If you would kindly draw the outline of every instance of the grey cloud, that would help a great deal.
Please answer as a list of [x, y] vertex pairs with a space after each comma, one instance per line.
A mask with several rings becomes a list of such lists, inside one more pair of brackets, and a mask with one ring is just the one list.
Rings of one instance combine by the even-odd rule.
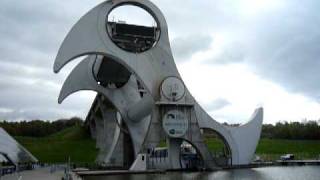
[[206, 105], [206, 109], [209, 111], [215, 111], [223, 108], [229, 105], [231, 105], [231, 104], [227, 99], [221, 98], [217, 98], [219, 99], [216, 99], [210, 103], [211, 104]]
[[[3, 25], [0, 29], [2, 41], [6, 41], [9, 46], [11, 53], [15, 51], [19, 51], [27, 48], [28, 49], [35, 47], [39, 47], [34, 50], [44, 53], [53, 52], [56, 50], [55, 45], [59, 40], [58, 36], [66, 27], [62, 25], [68, 23], [67, 18], [62, 18], [62, 13], [56, 13], [52, 12], [55, 6], [51, 2], [51, 5], [42, 2], [32, 1], [25, 3], [18, 4], [11, 1], [5, 1], [0, 3], [2, 8], [0, 15]], [[51, 6], [51, 8], [47, 7]]]
[[[53, 120], [58, 118], [65, 117], [76, 116], [85, 117], [85, 114], [88, 110], [88, 108], [93, 100], [92, 98], [84, 98], [77, 95], [71, 96], [61, 106], [57, 102], [57, 97], [59, 93], [60, 88], [49, 85], [41, 81], [39, 81], [32, 84], [28, 84], [21, 82], [11, 83], [11, 87], [7, 88], [1, 88], [0, 93], [0, 108], [5, 108], [12, 109], [13, 112], [0, 113], [0, 119], [7, 119], [9, 120], [18, 118], [27, 119], [35, 119], [40, 118]], [[1, 83], [1, 86], [5, 85]]]
[[289, 90], [298, 93], [302, 93], [307, 95], [313, 98], [320, 100], [320, 91], [319, 93], [320, 85], [320, 45], [319, 47], [320, 39], [320, 34], [308, 38], [305, 33], [304, 37], [289, 41], [286, 45], [275, 52], [273, 56], [268, 59], [263, 60], [260, 66], [251, 67], [258, 73], [283, 85]]
[[14, 1], [6, 0], [0, 1], [0, 18], [1, 22], [0, 31], [0, 37], [1, 41], [0, 46], [2, 56], [0, 60], [19, 62], [28, 64], [29, 63], [35, 65], [50, 66], [56, 53], [58, 50], [60, 44], [67, 33], [80, 17], [88, 10], [102, 1], [84, 1], [80, 4], [79, 1], [73, 0], [62, 2], [52, 0], [36, 1], [22, 1], [18, 3]]
[[[0, 81], [0, 85], [1, 89], [8, 88], [13, 88], [18, 86], [22, 84], [29, 84], [36, 85], [38, 84], [46, 86], [47, 85], [58, 87], [61, 86], [61, 82], [66, 78], [61, 75], [54, 75], [52, 72], [52, 68], [50, 67], [39, 67], [27, 65], [16, 63], [3, 62], [1, 63], [0, 64], [0, 74], [1, 78]], [[45, 91], [49, 90], [49, 92], [52, 88], [48, 89], [45, 89]]]
[[175, 57], [178, 61], [183, 61], [189, 59], [194, 53], [202, 51], [208, 50], [213, 40], [210, 36], [206, 36], [194, 34], [186, 37], [180, 37], [173, 39], [171, 43], [172, 47], [172, 50]]
[[[53, 120], [58, 118], [76, 116], [85, 117], [85, 114], [88, 110], [88, 108], [93, 100], [92, 98], [84, 98], [80, 96], [70, 96], [63, 105], [58, 105], [57, 100], [61, 86], [62, 80], [54, 79], [56, 78], [52, 71], [45, 71], [45, 69], [22, 66], [18, 64], [9, 64], [8, 68], [9, 72], [3, 71], [5, 72], [0, 71], [0, 108], [11, 109], [14, 111], [10, 112], [0, 112], [0, 119], [16, 120], [18, 118], [27, 119], [27, 120], [40, 118]], [[6, 63], [2, 63], [0, 66], [0, 70], [3, 69], [1, 65]], [[28, 72], [28, 68], [30, 68], [32, 72]]]
[[215, 58], [209, 59], [205, 62], [210, 63], [212, 63], [218, 65], [224, 65], [232, 63], [242, 63], [245, 61], [246, 55], [245, 57], [246, 51], [242, 45], [240, 43], [236, 42], [231, 42], [233, 43], [229, 43], [225, 48], [224, 46], [223, 51], [218, 54]]
[[[307, 0], [303, 2], [295, 0], [286, 1], [286, 7], [280, 11], [273, 13], [247, 19], [242, 19], [236, 11], [232, 1], [216, 1], [206, 0], [202, 1], [184, 0], [177, 1], [167, 0], [155, 0], [155, 2], [164, 13], [168, 22], [171, 37], [173, 37], [172, 46], [175, 57], [181, 61], [186, 59], [196, 52], [206, 51], [214, 40], [204, 34], [214, 34], [218, 32], [228, 32], [229, 38], [233, 40], [224, 49], [218, 58], [207, 61], [214, 64], [224, 65], [228, 63], [245, 63], [257, 74], [263, 78], [267, 78], [278, 83], [290, 91], [302, 93], [311, 97], [319, 99], [320, 77], [318, 72], [320, 65], [318, 59], [320, 38], [318, 32], [318, 28], [320, 24], [320, 16], [318, 12], [319, 2], [315, 0]], [[15, 113], [2, 112], [0, 116], [10, 119], [25, 118], [38, 118], [51, 119], [77, 114], [85, 115], [87, 106], [91, 105], [91, 100], [87, 98], [81, 98], [76, 95], [62, 105], [58, 105], [56, 99], [63, 81], [66, 77], [67, 73], [55, 75], [51, 70], [54, 59], [61, 42], [74, 23], [90, 9], [104, 0], [84, 0], [80, 2], [76, 0], [62, 1], [51, 0], [33, 1], [24, 1], [0, 0], [0, 54], [0, 108], [12, 109]], [[227, 101], [219, 100], [207, 107], [213, 110], [229, 105]]]
[[255, 28], [250, 35], [255, 39], [248, 39], [247, 47], [250, 51], [246, 56], [246, 62], [252, 70], [262, 77], [266, 78], [279, 84], [291, 92], [303, 94], [320, 102], [320, 82], [320, 73], [320, 63], [319, 59], [320, 55], [320, 33], [317, 31], [320, 24], [320, 16], [318, 12], [319, 2], [317, 1], [305, 1], [302, 5], [300, 1], [290, 1], [285, 9], [280, 13], [265, 16], [261, 19], [257, 19], [258, 22], [255, 22]]
[[168, 0], [154, 0], [154, 3], [158, 5], [165, 15], [167, 19], [167, 21], [171, 35], [178, 36], [182, 34], [209, 34], [213, 32], [221, 29], [221, 27], [228, 26], [238, 21], [237, 16], [233, 11], [233, 1], [215, 0], [216, 1], [208, 0], [197, 1], [191, 0], [174, 0], [176, 1]]
[[35, 109], [30, 109], [18, 110], [10, 112], [0, 112], [0, 120], [11, 120], [15, 121], [28, 120], [35, 120], [39, 119], [44, 120], [55, 120], [64, 117], [68, 116], [69, 117], [82, 116], [83, 118], [83, 114], [79, 114], [77, 111], [65, 110], [59, 108], [53, 109], [51, 109], [38, 107]]
[[0, 119], [15, 120], [24, 119], [28, 120], [33, 119], [46, 119], [50, 120], [73, 116], [77, 116], [84, 117], [93, 99], [79, 96], [71, 96], [63, 105], [58, 105], [57, 99], [63, 80], [67, 77], [65, 71], [70, 71], [70, 66], [61, 73], [56, 76], [52, 70], [53, 62], [61, 42], [74, 23], [85, 13], [91, 8], [98, 4], [102, 0], [92, 1], [86, 0], [81, 2], [73, 0], [62, 2], [53, 0], [33, 1], [20, 1], [2, 0], [0, 3], [0, 20], [1, 24], [0, 29], [0, 50], [1, 54], [0, 61], [0, 108], [9, 109], [13, 111], [5, 112], [0, 112]]
[[284, 2], [284, 7], [272, 13], [263, 13], [256, 17], [252, 16], [245, 20], [240, 19], [240, 23], [235, 20], [233, 24], [227, 23], [221, 25], [220, 29], [228, 34], [228, 38], [232, 40], [227, 46], [223, 47], [223, 50], [216, 58], [206, 61], [212, 65], [224, 65], [230, 63], [241, 63], [246, 65], [254, 72], [263, 79], [267, 79], [276, 83], [283, 87], [290, 92], [302, 94], [320, 102], [320, 73], [320, 63], [319, 59], [320, 55], [320, 35], [319, 31], [320, 19], [320, 14], [318, 13], [319, 1], [313, 0], [307, 0], [302, 3], [299, 1], [293, 0]]

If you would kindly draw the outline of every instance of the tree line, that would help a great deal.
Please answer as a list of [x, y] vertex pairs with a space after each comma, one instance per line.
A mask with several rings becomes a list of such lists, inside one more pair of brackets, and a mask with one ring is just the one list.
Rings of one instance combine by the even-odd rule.
[[0, 123], [0, 127], [1, 127], [7, 131], [11, 136], [17, 136], [38, 137], [44, 137], [53, 134], [62, 130], [66, 128], [72, 127], [78, 125], [82, 125], [84, 121], [80, 118], [74, 117], [70, 119], [60, 119], [52, 122], [50, 121], [37, 120], [29, 121], [12, 122], [6, 121], [1, 121]]
[[[0, 122], [0, 127], [4, 128], [10, 135], [15, 136], [41, 137], [47, 136], [63, 130], [63, 129], [77, 125], [82, 125], [84, 121], [79, 118], [75, 117], [70, 119], [61, 119], [53, 122], [40, 120], [28, 121], [12, 122], [4, 121]], [[261, 136], [262, 138], [279, 139], [309, 140], [320, 140], [320, 121], [306, 121], [301, 122], [279, 122], [275, 124], [263, 124]], [[239, 126], [237, 125], [230, 125], [233, 126]]]
[[263, 125], [261, 137], [263, 138], [280, 139], [304, 140], [320, 140], [320, 121], [306, 121], [306, 120], [302, 122], [279, 122], [274, 125], [270, 124], [267, 124]]

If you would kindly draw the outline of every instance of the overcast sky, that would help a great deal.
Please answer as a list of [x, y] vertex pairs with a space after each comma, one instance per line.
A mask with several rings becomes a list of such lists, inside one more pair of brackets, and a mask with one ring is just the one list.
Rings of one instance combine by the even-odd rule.
[[[305, 118], [316, 120], [320, 119], [320, 58], [320, 15], [319, 11], [320, 1], [316, 0], [228, 0], [152, 0], [163, 12], [168, 22], [170, 39], [174, 55], [180, 72], [187, 86], [196, 98], [215, 119], [221, 122], [238, 123], [243, 123], [248, 120], [256, 107], [263, 106], [265, 110], [264, 123], [274, 123], [281, 120], [294, 121], [300, 121]], [[83, 92], [70, 96], [62, 105], [58, 105], [57, 98], [64, 79], [79, 60], [69, 65], [58, 74], [54, 74], [52, 70], [53, 63], [59, 47], [67, 33], [80, 17], [103, 0], [70, 0], [66, 1], [48, 0], [32, 0], [24, 1], [0, 0], [0, 118], [13, 121], [20, 120], [44, 119], [51, 120], [76, 116], [84, 118], [93, 100], [95, 93], [89, 92]], [[120, 11], [119, 18], [112, 15], [116, 20], [124, 18], [129, 15], [138, 23], [153, 23], [142, 13], [133, 16], [134, 11], [130, 9]]]

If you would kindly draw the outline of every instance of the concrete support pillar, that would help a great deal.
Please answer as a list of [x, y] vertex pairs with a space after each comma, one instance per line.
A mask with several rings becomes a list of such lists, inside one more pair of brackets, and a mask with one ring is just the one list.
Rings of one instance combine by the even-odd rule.
[[170, 164], [171, 164], [171, 168], [169, 169], [181, 169], [180, 158], [180, 150], [182, 142], [182, 139], [170, 138], [169, 140], [168, 138], [169, 144], [169, 152], [168, 152]]
[[99, 149], [103, 148], [104, 144], [104, 122], [102, 118], [97, 116], [95, 119], [96, 129], [96, 148], [100, 148]]

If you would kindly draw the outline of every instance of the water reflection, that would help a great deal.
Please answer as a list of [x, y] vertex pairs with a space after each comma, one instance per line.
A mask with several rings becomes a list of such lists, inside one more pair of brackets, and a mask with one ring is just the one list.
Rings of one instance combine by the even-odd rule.
[[238, 169], [238, 170], [220, 171], [213, 173], [210, 174], [208, 179], [213, 179], [230, 180], [245, 180], [252, 179], [256, 180], [257, 179], [262, 180], [266, 178], [260, 173], [254, 169]]
[[208, 180], [208, 174], [210, 173], [182, 173], [176, 172], [174, 173], [159, 174], [155, 174], [135, 175], [115, 175], [103, 177], [88, 177], [84, 179], [86, 180]]
[[295, 167], [271, 167], [250, 169], [246, 169], [228, 170], [213, 172], [181, 173], [178, 172], [162, 174], [156, 174], [134, 175], [120, 175], [101, 177], [88, 177], [84, 180], [247, 180], [251, 179], [256, 180], [320, 180], [320, 166], [297, 166]]

